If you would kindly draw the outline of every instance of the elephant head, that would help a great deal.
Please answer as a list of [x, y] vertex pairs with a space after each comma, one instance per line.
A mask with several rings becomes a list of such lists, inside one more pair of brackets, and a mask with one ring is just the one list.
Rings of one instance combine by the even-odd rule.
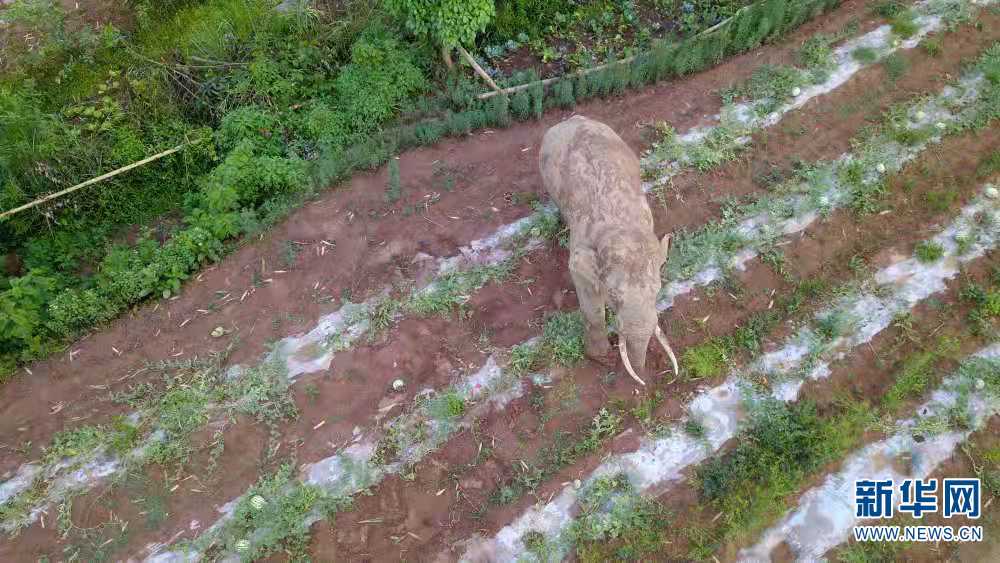
[[670, 358], [675, 374], [679, 371], [676, 357], [658, 323], [657, 299], [662, 285], [661, 270], [669, 252], [670, 238], [669, 233], [658, 241], [654, 237], [628, 240], [632, 237], [612, 237], [597, 254], [609, 306], [615, 312], [619, 352], [626, 370], [639, 384], [646, 385], [636, 372], [636, 366], [640, 371], [645, 367], [646, 353], [650, 339], [655, 335], [658, 341]]

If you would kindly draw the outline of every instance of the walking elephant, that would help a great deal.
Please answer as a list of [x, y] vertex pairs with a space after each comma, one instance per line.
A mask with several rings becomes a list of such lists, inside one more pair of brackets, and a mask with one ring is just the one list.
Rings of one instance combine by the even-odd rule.
[[651, 211], [641, 187], [640, 164], [636, 155], [609, 126], [582, 116], [574, 116], [550, 128], [544, 136], [539, 156], [539, 165], [544, 186], [558, 207], [570, 230], [569, 267], [586, 325], [586, 350], [588, 356], [602, 361], [610, 350], [604, 308], [609, 305], [616, 315], [620, 355], [627, 372], [640, 384], [646, 385], [636, 371], [644, 369], [648, 344], [654, 334], [670, 358], [674, 371], [678, 372], [677, 360], [658, 323], [657, 297], [662, 285], [661, 270], [669, 250], [670, 235], [656, 239]]

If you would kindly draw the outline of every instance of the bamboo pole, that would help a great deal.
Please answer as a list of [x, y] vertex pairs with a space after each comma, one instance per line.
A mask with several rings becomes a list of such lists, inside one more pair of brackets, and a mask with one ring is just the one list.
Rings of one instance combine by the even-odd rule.
[[478, 75], [483, 78], [486, 83], [496, 92], [501, 92], [501, 89], [468, 52], [465, 48], [458, 44], [457, 49], [459, 52], [473, 68]]
[[621, 64], [628, 64], [635, 60], [635, 56], [634, 56], [582, 70], [568, 75], [550, 78], [538, 81], [484, 93], [477, 96], [477, 99], [482, 100], [490, 98], [499, 94], [507, 95], [514, 93], [540, 85], [544, 87], [549, 84], [566, 79], [575, 78], [603, 70], [607, 68]]
[[100, 182], [177, 152], [189, 145], [196, 144], [204, 139], [197, 139], [197, 140], [185, 142], [172, 148], [91, 179], [60, 191], [50, 194], [26, 204], [0, 213], [0, 221], [18, 213], [35, 207], [81, 189]]
[[[571, 74], [546, 79], [530, 83], [515, 86], [503, 89], [499, 89], [494, 86], [495, 90], [477, 95], [477, 99], [482, 100], [488, 99], [499, 94], [507, 95], [539, 85], [543, 87], [560, 80], [581, 77], [616, 65], [625, 64], [629, 64], [635, 60], [636, 55], [594, 67], [581, 70]], [[752, 4], [739, 9], [731, 16], [723, 20], [711, 27], [691, 37], [691, 39], [710, 34], [715, 32], [731, 21], [742, 12], [755, 5]]]

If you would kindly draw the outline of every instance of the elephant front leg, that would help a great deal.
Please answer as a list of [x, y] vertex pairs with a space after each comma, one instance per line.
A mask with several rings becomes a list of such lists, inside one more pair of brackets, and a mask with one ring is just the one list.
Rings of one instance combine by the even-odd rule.
[[602, 364], [609, 364], [610, 345], [607, 335], [607, 329], [605, 317], [605, 297], [598, 284], [592, 268], [588, 268], [585, 260], [574, 254], [570, 261], [570, 270], [576, 290], [581, 311], [585, 321], [585, 350], [588, 357]]

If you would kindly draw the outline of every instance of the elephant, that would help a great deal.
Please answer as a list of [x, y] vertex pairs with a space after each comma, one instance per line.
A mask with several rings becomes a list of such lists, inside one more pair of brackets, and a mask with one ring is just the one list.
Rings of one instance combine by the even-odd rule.
[[586, 117], [577, 115], [553, 126], [545, 133], [539, 153], [539, 167], [544, 186], [569, 228], [569, 268], [586, 326], [585, 347], [587, 356], [604, 362], [610, 350], [605, 313], [606, 305], [616, 314], [619, 353], [626, 370], [637, 383], [646, 385], [634, 369], [644, 370], [649, 341], [654, 334], [670, 358], [675, 374], [679, 371], [677, 360], [658, 322], [657, 299], [662, 284], [661, 270], [669, 252], [670, 234], [658, 239], [655, 234], [652, 213], [641, 187], [640, 164], [636, 155], [609, 126]]

